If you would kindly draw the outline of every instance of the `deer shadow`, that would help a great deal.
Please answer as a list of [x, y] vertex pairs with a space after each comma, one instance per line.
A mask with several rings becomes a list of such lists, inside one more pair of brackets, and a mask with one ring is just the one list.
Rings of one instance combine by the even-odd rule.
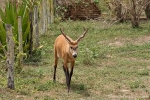
[[88, 90], [87, 86], [84, 84], [78, 83], [80, 84], [72, 82], [71, 85], [70, 90], [71, 88], [71, 92], [75, 92], [76, 93], [84, 96], [85, 97], [89, 97], [90, 96], [90, 92]]

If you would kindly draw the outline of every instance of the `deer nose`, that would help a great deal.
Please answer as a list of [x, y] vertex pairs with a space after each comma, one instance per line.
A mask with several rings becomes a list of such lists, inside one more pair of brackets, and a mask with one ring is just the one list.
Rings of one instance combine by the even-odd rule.
[[77, 56], [77, 54], [74, 54], [73, 57], [76, 58]]

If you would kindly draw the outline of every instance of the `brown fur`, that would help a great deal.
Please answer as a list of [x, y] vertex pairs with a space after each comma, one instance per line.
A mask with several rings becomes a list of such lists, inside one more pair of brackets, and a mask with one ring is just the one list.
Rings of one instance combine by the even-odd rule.
[[[70, 89], [70, 83], [73, 72], [75, 61], [76, 56], [77, 58], [77, 53], [78, 43], [85, 35], [87, 31], [86, 29], [83, 35], [82, 35], [76, 40], [75, 41], [73, 40], [69, 37], [64, 34], [62, 30], [61, 31], [62, 35], [59, 35], [56, 39], [54, 45], [54, 55], [55, 59], [54, 70], [54, 76], [53, 78], [55, 82], [56, 78], [56, 70], [58, 62], [58, 58], [62, 58], [64, 63], [63, 62], [63, 67], [66, 78], [67, 88], [68, 86], [68, 93]], [[69, 74], [68, 63], [71, 63], [70, 68], [71, 70]]]

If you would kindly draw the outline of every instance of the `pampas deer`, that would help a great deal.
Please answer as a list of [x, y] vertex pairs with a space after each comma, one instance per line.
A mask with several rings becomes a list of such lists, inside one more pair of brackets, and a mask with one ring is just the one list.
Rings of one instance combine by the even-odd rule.
[[[69, 36], [65, 35], [61, 28], [60, 27], [61, 35], [58, 36], [55, 41], [54, 46], [54, 53], [55, 61], [54, 70], [54, 74], [53, 79], [55, 83], [56, 79], [56, 71], [58, 60], [58, 58], [62, 58], [63, 60], [63, 68], [66, 78], [66, 82], [68, 89], [68, 94], [70, 90], [70, 85], [72, 74], [73, 76], [73, 72], [75, 61], [76, 56], [77, 58], [77, 53], [78, 45], [79, 41], [84, 37], [88, 30], [84, 28], [84, 33], [76, 40], [75, 41], [70, 38]], [[71, 69], [69, 73], [68, 63], [71, 63], [70, 66], [71, 64], [70, 69]]]

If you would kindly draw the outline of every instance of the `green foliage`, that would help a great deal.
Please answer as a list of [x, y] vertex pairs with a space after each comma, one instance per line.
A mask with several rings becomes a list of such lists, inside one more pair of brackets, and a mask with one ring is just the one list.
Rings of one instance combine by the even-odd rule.
[[[17, 55], [16, 59], [17, 58], [21, 56], [19, 55], [27, 55], [25, 54], [18, 54], [18, 49], [17, 51], [18, 47], [18, 16], [21, 16], [22, 29], [23, 45], [23, 51], [26, 52], [28, 51], [29, 45], [30, 44], [29, 40], [30, 26], [29, 15], [30, 9], [27, 9], [27, 2], [23, 2], [21, 3], [16, 0], [7, 0], [9, 1], [5, 1], [5, 9], [0, 8], [0, 17], [2, 21], [0, 23], [0, 41], [4, 47], [5, 45], [6, 47], [6, 34], [5, 25], [7, 24], [11, 24], [12, 26], [13, 38], [15, 42], [15, 55]], [[21, 71], [22, 69], [22, 67], [17, 65], [18, 63], [19, 62], [15, 62], [15, 68], [16, 66], [15, 70], [17, 73]]]
[[99, 0], [94, 0], [95, 3], [99, 3]]
[[[103, 55], [105, 55], [105, 53], [102, 50], [99, 50], [99, 48], [95, 46], [93, 46], [93, 48], [87, 48], [83, 51], [84, 53], [82, 54], [84, 56], [83, 62], [85, 65], [91, 65], [94, 64], [94, 62], [96, 58], [99, 58], [100, 56], [101, 55], [101, 57], [103, 57]], [[85, 54], [88, 54], [86, 56], [84, 56]], [[103, 52], [103, 54], [101, 52]], [[102, 55], [101, 54], [102, 54]]]
[[21, 16], [22, 20], [22, 27], [23, 41], [24, 51], [28, 51], [27, 50], [29, 43], [29, 33], [30, 29], [29, 14], [29, 9], [27, 9], [27, 3], [23, 2], [24, 3], [19, 3], [17, 6], [17, 1], [15, 0], [13, 2], [10, 0], [9, 1], [5, 1], [5, 6], [6, 4], [4, 11], [1, 7], [0, 10], [0, 17], [2, 20], [0, 23], [0, 40], [4, 46], [5, 44], [6, 46], [6, 35], [5, 24], [11, 24], [13, 28], [13, 32], [14, 40], [16, 43], [17, 44], [18, 44], [17, 40], [18, 42], [18, 16]]
[[138, 81], [134, 81], [129, 83], [131, 89], [135, 89], [140, 87], [140, 82]]
[[149, 71], [146, 69], [142, 69], [138, 71], [138, 74], [141, 76], [149, 76]]
[[43, 0], [22, 0], [23, 2], [23, 3], [27, 4], [27, 9], [30, 9], [28, 10], [33, 11], [34, 5], [40, 5], [40, 2]]
[[6, 35], [5, 24], [11, 24], [13, 28], [13, 34], [16, 44], [18, 44], [18, 16], [21, 16], [22, 22], [22, 30], [23, 42], [23, 46], [24, 52], [27, 52], [29, 47], [30, 42], [29, 41], [30, 25], [29, 16], [29, 12], [33, 10], [34, 5], [39, 5], [40, 1], [41, 0], [22, 0], [22, 2], [18, 2], [18, 0], [7, 0], [9, 1], [5, 1], [5, 6], [6, 4], [4, 11], [1, 7], [0, 10], [0, 19], [1, 17], [2, 21], [0, 21], [0, 40], [3, 45], [6, 45]]
[[41, 61], [41, 51], [42, 53], [41, 49], [35, 49], [37, 50], [33, 50], [32, 55], [29, 55], [25, 60], [26, 63], [32, 64], [36, 64]]
[[82, 90], [86, 90], [88, 88], [83, 84], [79, 84], [79, 89]]
[[[15, 40], [15, 47], [16, 51], [15, 49], [16, 60], [19, 60], [17, 59], [21, 57], [19, 56], [27, 56], [28, 50], [29, 50], [30, 40], [30, 23], [29, 14], [33, 9], [34, 5], [38, 5], [40, 0], [23, 0], [20, 2], [17, 0], [8, 0], [8, 1], [6, 0], [5, 3], [5, 9], [0, 8], [0, 19], [3, 21], [0, 21], [0, 41], [5, 49], [6, 43], [6, 35], [5, 24], [11, 24], [13, 28], [12, 27], [14, 42]], [[23, 52], [25, 53], [19, 54], [18, 53], [18, 16], [21, 16], [22, 26], [22, 30], [23, 46]], [[18, 62], [15, 62], [16, 70], [14, 71], [19, 72], [23, 69], [19, 66], [18, 67]], [[35, 54], [36, 53], [37, 55], [37, 51], [32, 52]], [[1, 48], [0, 46], [0, 50], [2, 51]], [[4, 58], [6, 57], [1, 56]]]
[[37, 91], [44, 91], [49, 90], [52, 86], [53, 88], [54, 83], [52, 81], [48, 81], [44, 83], [42, 82], [40, 85], [39, 83], [37, 87], [34, 88], [37, 89]]

